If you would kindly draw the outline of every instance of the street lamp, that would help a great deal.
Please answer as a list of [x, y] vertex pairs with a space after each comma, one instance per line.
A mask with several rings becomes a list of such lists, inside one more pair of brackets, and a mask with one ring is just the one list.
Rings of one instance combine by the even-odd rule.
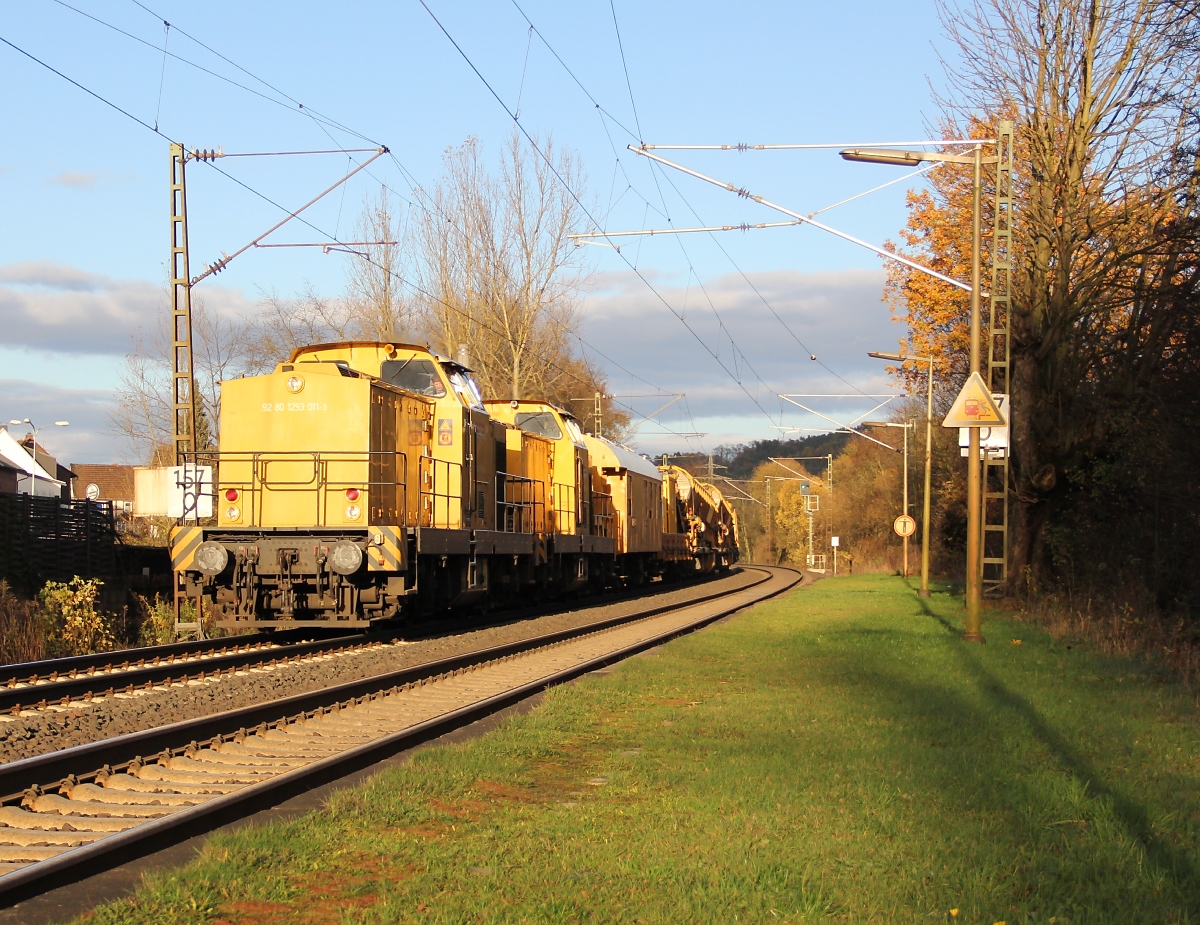
[[934, 358], [882, 352], [868, 352], [869, 357], [900, 363], [911, 361], [928, 364], [927, 404], [927, 416], [923, 507], [921, 573], [921, 586], [917, 593], [919, 597], [926, 598], [930, 596], [929, 583], [929, 555], [932, 436], [932, 394]]
[[[33, 445], [31, 455], [35, 465], [39, 465], [37, 458], [38, 447], [37, 438], [39, 428], [28, 418], [18, 420], [16, 419], [9, 420], [9, 425], [18, 425], [25, 424], [29, 426], [33, 435]], [[45, 426], [69, 426], [69, 422], [65, 421], [57, 421]], [[34, 474], [31, 469], [30, 475]], [[55, 474], [51, 473], [52, 477]]]
[[[914, 425], [909, 422], [902, 423], [888, 422], [869, 421], [863, 422], [865, 426], [904, 428], [903, 446], [902, 513], [907, 516], [909, 507], [908, 496], [908, 432]], [[903, 578], [908, 579], [908, 536], [902, 536], [903, 543]]]
[[[999, 156], [983, 157], [981, 140], [975, 144], [971, 154], [960, 155], [918, 151], [866, 148], [846, 149], [840, 152], [844, 160], [914, 167], [923, 162], [940, 162], [973, 166], [972, 253], [970, 318], [970, 373], [980, 372], [981, 280], [980, 256], [981, 220], [980, 204], [982, 165], [999, 163]], [[969, 431], [967, 495], [968, 518], [964, 641], [984, 642], [981, 630], [982, 586], [982, 488], [979, 429], [973, 426]]]

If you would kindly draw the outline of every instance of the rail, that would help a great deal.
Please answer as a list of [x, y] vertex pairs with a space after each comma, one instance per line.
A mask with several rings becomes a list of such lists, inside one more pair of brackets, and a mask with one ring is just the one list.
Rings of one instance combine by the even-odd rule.
[[[44, 847], [12, 848], [12, 863], [24, 865], [0, 878], [0, 905], [8, 905], [197, 834], [235, 817], [247, 815], [494, 712], [540, 691], [695, 629], [794, 587], [800, 576], [789, 569], [773, 568], [749, 584], [564, 630], [275, 701], [106, 740], [0, 766], [0, 791], [6, 823], [19, 834], [68, 822], [72, 828]], [[194, 777], [197, 770], [216, 783], [205, 788], [175, 779]], [[122, 805], [118, 823], [109, 818], [118, 799]]]

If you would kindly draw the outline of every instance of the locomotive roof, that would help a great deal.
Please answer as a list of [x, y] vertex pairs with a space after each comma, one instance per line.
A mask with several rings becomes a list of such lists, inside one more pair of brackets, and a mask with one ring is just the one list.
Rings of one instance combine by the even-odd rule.
[[289, 362], [293, 362], [303, 354], [322, 350], [359, 347], [372, 347], [385, 348], [390, 346], [397, 350], [411, 350], [424, 352], [434, 356], [434, 352], [427, 346], [392, 342], [393, 341], [342, 341], [307, 345], [295, 348], [290, 355]]
[[410, 351], [425, 353], [450, 372], [472, 373], [474, 370], [454, 359], [439, 353], [429, 346], [394, 342], [395, 341], [344, 341], [307, 345], [295, 348], [292, 352], [288, 362], [294, 362], [302, 355], [319, 351], [350, 348], [392, 348], [393, 352]]
[[584, 439], [590, 453], [594, 453], [598, 457], [592, 460], [603, 467], [613, 467], [622, 468], [661, 482], [662, 474], [655, 464], [639, 455], [631, 449], [616, 443], [606, 438], [587, 434]]

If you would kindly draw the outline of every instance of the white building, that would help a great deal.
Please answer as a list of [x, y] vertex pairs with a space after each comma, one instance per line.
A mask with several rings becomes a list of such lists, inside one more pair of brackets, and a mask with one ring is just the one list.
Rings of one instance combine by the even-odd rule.
[[45, 497], [61, 498], [65, 483], [55, 478], [34, 459], [33, 455], [14, 438], [5, 427], [0, 426], [0, 459], [17, 471], [17, 493]]

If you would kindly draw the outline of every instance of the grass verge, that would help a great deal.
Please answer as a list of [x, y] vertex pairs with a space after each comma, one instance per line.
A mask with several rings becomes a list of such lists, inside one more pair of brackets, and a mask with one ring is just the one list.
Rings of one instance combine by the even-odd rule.
[[408, 765], [336, 795], [326, 810], [292, 822], [214, 837], [189, 868], [149, 879], [133, 898], [97, 909], [91, 921], [105, 923], [647, 922], [983, 922], [1131, 923], [1200, 922], [1200, 734], [1194, 702], [1185, 689], [1127, 660], [1064, 645], [1036, 627], [989, 613], [985, 648], [960, 643], [958, 602], [939, 594], [924, 603], [897, 577], [867, 576], [819, 582], [598, 676], [550, 693], [541, 707], [471, 744], [424, 750]]

